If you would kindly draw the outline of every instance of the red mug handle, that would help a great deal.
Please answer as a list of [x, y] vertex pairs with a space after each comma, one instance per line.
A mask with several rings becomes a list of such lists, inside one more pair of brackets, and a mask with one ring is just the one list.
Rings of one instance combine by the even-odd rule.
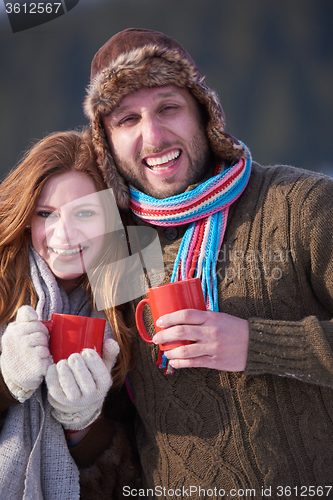
[[149, 336], [146, 330], [143, 319], [143, 310], [146, 304], [149, 304], [149, 298], [145, 298], [141, 300], [137, 306], [135, 316], [136, 320], [136, 324], [140, 335], [145, 342], [149, 343], [153, 343], [152, 339]]

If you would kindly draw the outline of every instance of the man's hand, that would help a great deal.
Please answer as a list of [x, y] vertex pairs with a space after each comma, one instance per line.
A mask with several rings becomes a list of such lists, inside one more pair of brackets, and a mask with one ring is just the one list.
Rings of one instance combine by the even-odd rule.
[[154, 343], [159, 344], [180, 340], [188, 340], [194, 343], [169, 350], [164, 352], [172, 367], [177, 368], [203, 367], [226, 371], [238, 372], [244, 370], [247, 362], [249, 335], [249, 326], [247, 321], [227, 314], [209, 311], [189, 310], [179, 311], [162, 316], [157, 322], [157, 326], [165, 329], [154, 335], [153, 339]]

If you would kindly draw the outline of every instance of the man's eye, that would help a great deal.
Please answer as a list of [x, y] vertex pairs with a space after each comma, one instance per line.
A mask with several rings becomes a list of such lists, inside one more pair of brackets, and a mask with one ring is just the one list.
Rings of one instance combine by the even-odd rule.
[[134, 116], [128, 116], [123, 118], [118, 122], [119, 127], [120, 126], [129, 126], [135, 123], [138, 119], [138, 117]]
[[178, 106], [176, 105], [167, 105], [163, 107], [162, 107], [161, 111], [163, 112], [174, 111], [178, 109]]

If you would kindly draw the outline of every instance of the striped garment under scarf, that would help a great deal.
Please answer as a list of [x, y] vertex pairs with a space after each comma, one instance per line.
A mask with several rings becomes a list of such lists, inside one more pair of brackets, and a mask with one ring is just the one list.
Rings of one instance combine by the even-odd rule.
[[218, 300], [216, 266], [226, 227], [229, 207], [243, 192], [248, 182], [251, 170], [251, 156], [247, 147], [248, 158], [241, 157], [238, 162], [227, 169], [223, 169], [223, 163], [218, 163], [213, 177], [190, 191], [164, 199], [156, 199], [143, 193], [131, 186], [131, 209], [136, 216], [153, 225], [162, 226], [176, 226], [190, 223], [183, 237], [175, 262], [171, 282], [196, 277], [200, 277], [206, 302], [207, 309], [218, 311]]

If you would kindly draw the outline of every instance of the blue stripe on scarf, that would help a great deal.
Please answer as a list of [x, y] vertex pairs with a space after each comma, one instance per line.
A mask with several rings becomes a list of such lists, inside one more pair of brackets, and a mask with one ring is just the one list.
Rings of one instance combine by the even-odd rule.
[[[249, 179], [252, 161], [250, 153], [247, 147], [241, 143], [246, 149], [248, 156], [243, 174], [227, 192], [223, 194], [215, 200], [207, 204], [204, 209], [200, 208], [191, 212], [187, 217], [181, 214], [179, 218], [167, 216], [161, 218], [157, 221], [150, 222], [157, 225], [163, 221], [168, 222], [168, 225], [183, 225], [187, 223], [198, 214], [201, 215], [200, 219], [204, 218], [206, 213], [218, 209], [215, 213], [209, 215], [210, 219], [210, 227], [209, 234], [202, 266], [202, 276], [197, 276], [198, 272], [196, 268], [195, 277], [200, 277], [205, 298], [206, 303], [208, 303], [211, 310], [219, 311], [218, 302], [218, 293], [216, 267], [221, 244], [220, 237], [221, 233], [225, 230], [227, 206], [238, 197], [245, 187]], [[130, 189], [132, 198], [140, 204], [143, 204], [158, 208], [164, 207], [168, 208], [176, 206], [194, 199], [215, 184], [229, 172], [230, 167], [216, 176], [201, 184], [191, 191], [163, 199], [156, 199], [143, 193], [132, 187]], [[192, 238], [198, 221], [190, 222], [190, 224], [183, 237], [174, 265], [171, 282], [178, 280], [179, 266], [181, 261], [180, 278], [182, 280], [186, 279], [186, 262]]]

